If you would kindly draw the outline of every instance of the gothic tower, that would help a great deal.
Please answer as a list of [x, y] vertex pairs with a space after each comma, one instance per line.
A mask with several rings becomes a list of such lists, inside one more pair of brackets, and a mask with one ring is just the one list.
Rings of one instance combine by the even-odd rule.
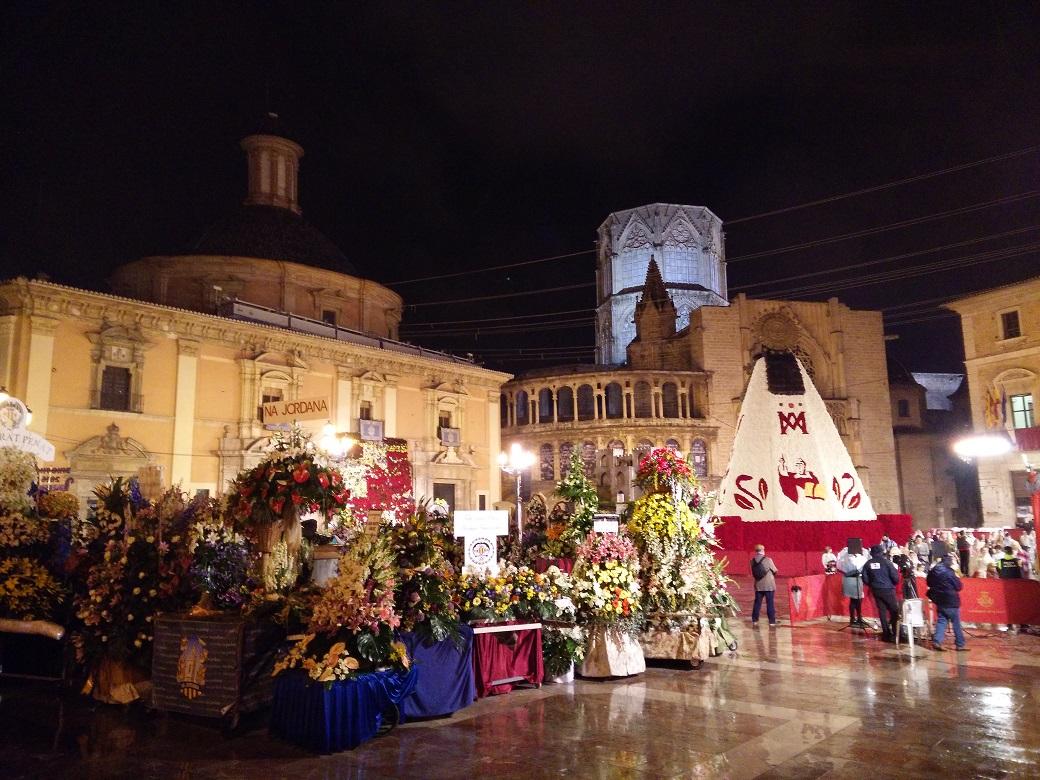
[[652, 257], [658, 258], [663, 287], [675, 305], [677, 330], [688, 327], [690, 311], [704, 305], [727, 305], [727, 291], [724, 240], [721, 220], [706, 207], [656, 203], [610, 214], [598, 230], [597, 283], [597, 362], [603, 364], [622, 364], [626, 358], [626, 348], [636, 335], [634, 315]]

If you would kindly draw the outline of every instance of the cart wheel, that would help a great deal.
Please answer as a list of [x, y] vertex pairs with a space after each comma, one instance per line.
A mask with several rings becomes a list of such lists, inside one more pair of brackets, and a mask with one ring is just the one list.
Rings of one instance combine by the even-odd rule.
[[734, 642], [730, 642], [727, 646], [730, 651], [735, 652], [737, 651], [738, 645], [736, 641], [732, 641]]
[[394, 729], [400, 722], [400, 712], [397, 705], [392, 702], [382, 711], [380, 726], [376, 734], [377, 737], [384, 736]]
[[699, 670], [703, 666], [704, 662], [702, 659], [691, 659], [689, 662], [691, 670]]

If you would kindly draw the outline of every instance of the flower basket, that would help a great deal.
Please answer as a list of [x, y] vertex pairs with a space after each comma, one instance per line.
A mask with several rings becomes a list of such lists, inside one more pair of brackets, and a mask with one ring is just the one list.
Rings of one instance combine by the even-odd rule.
[[145, 671], [125, 660], [104, 657], [100, 661], [88, 680], [83, 692], [89, 694], [96, 700], [109, 704], [127, 704], [141, 698], [143, 685], [148, 679], [148, 675]]
[[687, 661], [696, 669], [707, 658], [702, 651], [700, 639], [699, 618], [691, 613], [649, 613], [647, 617], [647, 625], [639, 637], [639, 641], [646, 658]]

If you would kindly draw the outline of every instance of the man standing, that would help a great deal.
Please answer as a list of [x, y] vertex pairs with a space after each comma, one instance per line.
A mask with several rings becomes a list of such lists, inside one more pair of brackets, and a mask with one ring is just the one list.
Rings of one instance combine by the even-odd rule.
[[837, 560], [837, 565], [842, 574], [842, 585], [843, 595], [849, 599], [849, 625], [856, 627], [865, 627], [866, 624], [862, 617], [861, 603], [863, 596], [863, 586], [861, 578], [861, 571], [867, 560], [867, 556], [861, 553], [851, 554], [846, 546], [840, 553]]
[[960, 571], [962, 576], [969, 576], [970, 546], [970, 542], [964, 530], [960, 530], [957, 535], [956, 540], [956, 544], [959, 560]]
[[891, 555], [892, 550], [897, 547], [897, 543], [886, 534], [882, 536], [881, 545], [883, 549], [883, 553], [887, 556]]
[[935, 604], [938, 613], [932, 649], [938, 651], [944, 651], [942, 644], [945, 636], [947, 623], [952, 624], [956, 651], [968, 652], [961, 624], [959, 611], [961, 603], [959, 592], [964, 585], [949, 565], [951, 561], [950, 556], [945, 556], [929, 573], [926, 580], [929, 589], [927, 593], [928, 598]]
[[882, 632], [882, 642], [895, 642], [895, 631], [898, 620], [898, 605], [894, 594], [899, 582], [899, 573], [895, 566], [885, 555], [883, 547], [879, 544], [870, 548], [871, 557], [864, 566], [862, 572], [863, 583], [871, 589], [879, 614]]
[[1004, 547], [1004, 555], [997, 560], [997, 564], [998, 574], [1000, 579], [1022, 579], [1022, 570], [1020, 562], [1016, 553], [1012, 546], [1008, 545]]
[[755, 581], [755, 598], [752, 613], [752, 625], [757, 626], [762, 601], [766, 602], [767, 615], [770, 627], [776, 627], [777, 623], [774, 600], [776, 587], [774, 576], [778, 571], [771, 559], [766, 556], [764, 546], [760, 544], [755, 547], [755, 554], [751, 561], [751, 571]]

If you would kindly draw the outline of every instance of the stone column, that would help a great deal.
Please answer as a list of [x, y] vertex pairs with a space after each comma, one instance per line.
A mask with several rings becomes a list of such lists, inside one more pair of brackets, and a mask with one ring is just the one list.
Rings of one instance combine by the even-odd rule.
[[383, 388], [384, 435], [387, 437], [396, 437], [397, 431], [397, 384], [399, 377], [395, 375], [386, 374], [384, 376], [386, 383]]
[[496, 391], [489, 391], [487, 395], [488, 403], [488, 488], [488, 502], [489, 508], [496, 502], [501, 500], [501, 473], [498, 461], [498, 455], [502, 451], [501, 442], [500, 417], [500, 393]]
[[0, 386], [6, 387], [10, 391], [14, 391], [12, 373], [13, 351], [13, 340], [16, 319], [15, 315], [0, 316]]
[[24, 404], [33, 411], [33, 418], [28, 428], [44, 436], [47, 434], [53, 366], [54, 335], [59, 323], [59, 319], [32, 314], [30, 318], [30, 339]]
[[182, 484], [186, 490], [192, 481], [193, 441], [200, 342], [195, 340], [178, 338], [178, 353], [176, 379], [174, 421], [172, 452], [171, 484]]
[[248, 439], [252, 437], [256, 418], [256, 412], [259, 401], [259, 397], [257, 385], [258, 377], [257, 367], [254, 360], [246, 358], [238, 359], [240, 374], [240, 400], [239, 429], [238, 436], [242, 439]]
[[558, 422], [558, 400], [557, 389], [555, 386], [550, 389], [551, 391], [552, 403], [552, 420], [554, 424]]
[[337, 432], [354, 432], [355, 424], [354, 412], [352, 404], [353, 397], [352, 390], [352, 375], [349, 369], [336, 366], [335, 393], [333, 401], [334, 407], [334, 424]]

